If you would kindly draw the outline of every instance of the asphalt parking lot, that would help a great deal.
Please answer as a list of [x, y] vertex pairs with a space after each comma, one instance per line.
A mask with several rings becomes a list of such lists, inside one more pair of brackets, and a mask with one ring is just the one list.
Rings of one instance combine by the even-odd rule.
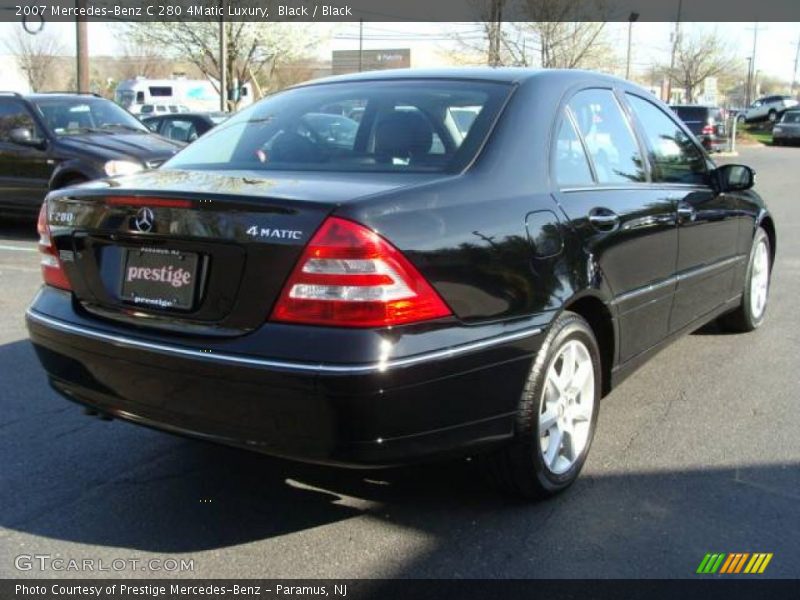
[[506, 500], [485, 484], [472, 461], [383, 472], [347, 471], [298, 464], [175, 437], [115, 421], [105, 422], [89, 417], [50, 390], [27, 339], [23, 321], [24, 309], [40, 284], [33, 226], [0, 226], [0, 577], [82, 577], [88, 573], [15, 569], [15, 556], [37, 554], [79, 559], [194, 559], [194, 571], [178, 573], [126, 570], [104, 576], [283, 577], [602, 577], [691, 577], [706, 552], [770, 552], [775, 554], [764, 576], [800, 578], [800, 399], [800, 323], [797, 306], [800, 284], [800, 148], [745, 147], [737, 160], [758, 170], [757, 189], [768, 201], [777, 221], [778, 251], [767, 323], [754, 334], [725, 335], [710, 326], [673, 344], [604, 400], [593, 449], [579, 482], [563, 496], [540, 504], [523, 504]]

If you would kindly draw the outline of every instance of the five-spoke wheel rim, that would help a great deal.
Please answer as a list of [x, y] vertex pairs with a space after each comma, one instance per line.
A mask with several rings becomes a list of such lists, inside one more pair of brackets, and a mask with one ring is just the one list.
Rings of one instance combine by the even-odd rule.
[[750, 286], [750, 304], [752, 317], [757, 320], [761, 318], [765, 310], [767, 301], [769, 284], [769, 255], [767, 245], [764, 240], [761, 240], [756, 247], [752, 267]]
[[594, 367], [591, 355], [586, 345], [579, 340], [570, 340], [562, 346], [548, 367], [539, 414], [539, 440], [544, 464], [551, 473], [558, 475], [567, 472], [575, 463], [587, 446], [590, 436], [595, 393], [595, 382]]

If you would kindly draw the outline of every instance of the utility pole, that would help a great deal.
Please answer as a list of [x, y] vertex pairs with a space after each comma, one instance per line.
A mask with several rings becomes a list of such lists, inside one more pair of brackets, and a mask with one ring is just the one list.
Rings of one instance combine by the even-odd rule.
[[798, 36], [798, 40], [796, 44], [796, 50], [794, 64], [791, 86], [791, 95], [794, 95], [797, 82], [798, 65], [800, 61], [800, 36]]
[[627, 81], [630, 79], [631, 56], [632, 38], [632, 29], [633, 23], [637, 21], [639, 17], [639, 13], [631, 12], [628, 20], [629, 24], [628, 31], [627, 50], [626, 69], [626, 73], [625, 77]]
[[363, 19], [359, 19], [359, 41], [358, 64], [358, 72], [362, 72], [363, 68]]
[[751, 97], [750, 93], [751, 89], [751, 80], [752, 72], [751, 68], [752, 64], [752, 57], [747, 57], [748, 66], [747, 69], [745, 85], [745, 108], [750, 106], [751, 102]]
[[[754, 100], [756, 94], [755, 85], [756, 59], [757, 41], [758, 33], [760, 29], [759, 23], [755, 22], [752, 28], [753, 32], [753, 45], [750, 66], [749, 64], [748, 89], [747, 97]], [[749, 99], [748, 104], [749, 106]]]
[[[220, 110], [227, 113], [228, 107], [227, 56], [227, 33], [223, 16], [221, 16], [219, 26], [219, 62], [220, 76], [219, 80], [220, 92]], [[223, 15], [225, 11], [225, 2], [223, 2]]]
[[489, 44], [488, 65], [494, 67], [499, 66], [501, 61], [500, 56], [502, 17], [502, 12], [504, 0], [491, 0], [491, 4], [488, 36], [489, 38]]
[[682, 0], [678, 0], [677, 19], [675, 25], [675, 30], [673, 36], [673, 42], [671, 54], [670, 67], [667, 83], [667, 98], [663, 99], [666, 103], [671, 103], [672, 79], [675, 67], [675, 63], [677, 51], [680, 44], [680, 28], [682, 8]]
[[[76, 42], [77, 80], [77, 91], [80, 93], [88, 93], [90, 90], [89, 79], [89, 63], [88, 42], [87, 23], [84, 17], [76, 16]], [[76, 6], [78, 13], [85, 12], [86, 4], [86, 0], [76, 0]]]

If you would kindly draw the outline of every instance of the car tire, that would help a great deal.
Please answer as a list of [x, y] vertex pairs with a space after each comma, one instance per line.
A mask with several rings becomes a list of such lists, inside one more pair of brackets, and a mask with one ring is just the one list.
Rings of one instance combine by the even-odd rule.
[[742, 296], [741, 304], [734, 310], [720, 317], [719, 322], [723, 329], [733, 332], [750, 332], [760, 327], [764, 320], [766, 312], [771, 278], [771, 251], [769, 238], [764, 229], [759, 227], [756, 231], [750, 253]]
[[768, 114], [768, 121], [771, 123], [775, 123], [777, 119], [777, 112], [773, 109], [771, 109]]
[[580, 315], [565, 311], [555, 320], [535, 360], [525, 384], [518, 406], [513, 440], [507, 445], [483, 457], [489, 476], [504, 492], [527, 499], [542, 499], [563, 491], [576, 480], [587, 457], [596, 426], [602, 386], [600, 352], [592, 329]]

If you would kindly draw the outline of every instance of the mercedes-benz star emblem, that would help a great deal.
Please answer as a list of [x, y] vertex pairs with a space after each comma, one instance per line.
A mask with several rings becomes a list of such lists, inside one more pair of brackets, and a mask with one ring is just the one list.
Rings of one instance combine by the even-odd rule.
[[134, 222], [136, 229], [141, 232], [150, 232], [153, 228], [155, 219], [153, 211], [150, 208], [144, 207], [137, 212]]

